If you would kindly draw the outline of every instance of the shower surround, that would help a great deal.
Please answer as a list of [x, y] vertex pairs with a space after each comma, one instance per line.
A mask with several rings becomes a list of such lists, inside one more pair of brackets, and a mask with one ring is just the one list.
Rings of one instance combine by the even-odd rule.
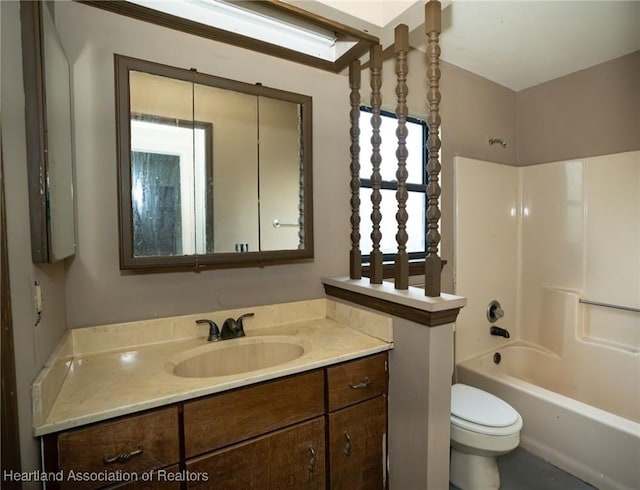
[[[602, 439], [596, 415], [575, 434], [564, 434], [574, 446], [560, 444], [552, 435], [562, 427], [575, 426], [570, 403], [559, 403], [563, 413], [534, 409], [524, 420], [521, 445], [601, 488], [633, 488], [615, 465], [597, 466], [609, 460], [605, 454], [622, 452], [640, 461], [640, 312], [582, 303], [582, 300], [634, 308], [640, 307], [640, 151], [631, 152], [521, 167], [514, 167], [457, 157], [455, 163], [456, 222], [455, 227], [455, 293], [467, 296], [469, 305], [460, 313], [456, 326], [456, 356], [459, 380], [496, 392], [524, 414], [523, 397], [508, 395], [510, 389], [521, 392], [518, 379], [560, 395], [560, 400], [576, 400], [580, 407], [590, 407], [622, 422], [627, 443], [620, 445], [595, 442]], [[512, 367], [500, 387], [482, 381], [488, 379], [484, 367], [492, 352], [502, 352], [509, 366], [527, 365], [515, 375]], [[506, 315], [496, 323], [511, 332], [510, 340], [490, 335], [485, 310], [492, 299], [500, 300]], [[526, 362], [521, 353], [539, 351], [546, 362]], [[628, 468], [628, 478], [635, 478], [638, 469]], [[577, 443], [588, 449], [577, 453], [572, 449]], [[554, 426], [555, 430], [545, 431], [540, 428]], [[527, 347], [513, 350], [512, 345]]]

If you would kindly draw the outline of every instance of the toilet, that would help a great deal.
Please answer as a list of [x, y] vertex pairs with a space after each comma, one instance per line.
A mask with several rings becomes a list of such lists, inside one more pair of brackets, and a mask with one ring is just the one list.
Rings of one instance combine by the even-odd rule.
[[450, 440], [451, 450], [450, 473], [450, 482], [462, 490], [488, 490], [499, 489], [500, 481], [496, 457], [518, 447], [523, 422], [519, 413], [505, 401], [485, 391], [463, 384], [453, 384], [451, 395]]

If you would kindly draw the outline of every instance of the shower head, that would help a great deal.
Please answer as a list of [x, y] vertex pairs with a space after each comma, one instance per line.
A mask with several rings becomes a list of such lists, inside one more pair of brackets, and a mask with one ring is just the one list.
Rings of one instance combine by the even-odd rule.
[[491, 138], [488, 140], [490, 145], [492, 145], [496, 143], [500, 144], [503, 148], [506, 148], [507, 144], [507, 143], [504, 139], [496, 138]]

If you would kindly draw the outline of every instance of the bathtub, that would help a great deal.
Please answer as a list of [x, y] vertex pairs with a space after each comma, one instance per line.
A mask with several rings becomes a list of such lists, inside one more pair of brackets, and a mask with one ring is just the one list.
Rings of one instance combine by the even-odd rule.
[[[530, 344], [517, 341], [498, 350], [457, 364], [457, 382], [472, 385], [499, 396], [518, 410], [524, 421], [520, 446], [600, 489], [636, 490], [640, 488], [640, 372], [637, 354], [620, 352], [606, 355], [604, 360], [595, 358], [569, 367], [564, 365], [561, 357]], [[611, 364], [617, 358], [625, 370], [610, 371]], [[497, 365], [493, 359], [497, 352], [502, 359]], [[614, 377], [611, 372], [624, 373]]]

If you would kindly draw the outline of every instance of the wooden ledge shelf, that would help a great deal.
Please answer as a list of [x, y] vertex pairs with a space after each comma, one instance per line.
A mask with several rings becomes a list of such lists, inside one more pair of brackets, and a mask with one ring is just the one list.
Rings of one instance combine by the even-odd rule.
[[323, 278], [322, 281], [327, 295], [424, 325], [429, 327], [433, 327], [455, 322], [460, 309], [467, 304], [466, 298], [443, 293], [438, 298], [425, 297], [422, 288], [411, 287], [407, 290], [396, 290], [392, 283], [370, 284], [366, 279], [332, 278]]

